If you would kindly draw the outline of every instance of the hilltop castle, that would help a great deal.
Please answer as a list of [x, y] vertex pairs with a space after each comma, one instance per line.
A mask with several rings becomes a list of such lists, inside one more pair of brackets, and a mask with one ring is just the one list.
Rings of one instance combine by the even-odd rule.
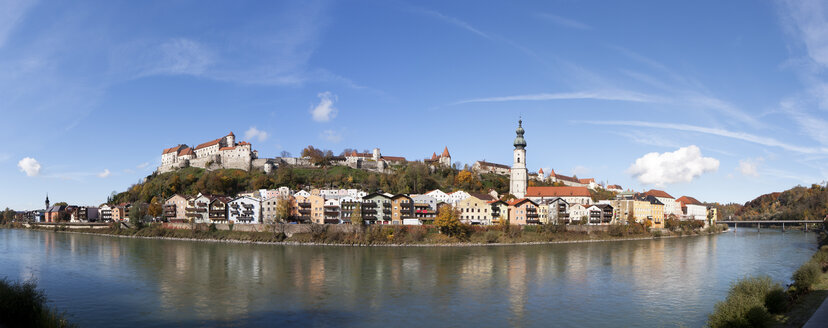
[[190, 167], [197, 167], [210, 170], [221, 169], [236, 169], [249, 170], [260, 166], [268, 172], [265, 161], [257, 161], [258, 157], [257, 151], [253, 150], [251, 144], [243, 141], [236, 143], [234, 134], [231, 131], [228, 135], [211, 141], [200, 144], [194, 148], [192, 148], [184, 144], [169, 148], [163, 150], [161, 164], [158, 168], [159, 173], [168, 172], [179, 168]]

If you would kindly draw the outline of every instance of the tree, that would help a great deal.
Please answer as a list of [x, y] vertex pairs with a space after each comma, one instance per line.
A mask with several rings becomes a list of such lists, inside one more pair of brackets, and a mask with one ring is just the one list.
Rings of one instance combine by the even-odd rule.
[[56, 202], [58, 203], [54, 203], [53, 206], [68, 206], [68, 203], [66, 202]]
[[280, 199], [277, 201], [276, 212], [276, 216], [280, 223], [281, 222], [285, 222], [288, 218], [290, 215], [290, 201], [287, 199]]
[[285, 150], [284, 150], [280, 152], [280, 157], [284, 158], [291, 157], [292, 155], [291, 153]]
[[154, 218], [156, 218], [161, 217], [163, 209], [162, 205], [160, 201], [157, 196], [156, 196], [152, 198], [147, 210], [149, 215]]
[[354, 225], [363, 226], [364, 224], [365, 223], [361, 213], [361, 204], [357, 203], [357, 204], [354, 208], [351, 217], [351, 223]]
[[144, 220], [147, 215], [147, 205], [142, 202], [136, 202], [131, 205], [129, 211], [129, 222], [135, 228], [139, 228], [143, 226]]
[[452, 236], [458, 235], [461, 231], [462, 226], [459, 217], [460, 215], [458, 211], [454, 209], [449, 205], [442, 205], [438, 210], [438, 214], [434, 222], [440, 233]]
[[3, 222], [4, 223], [8, 223], [13, 221], [14, 220], [15, 212], [7, 207], [3, 212], [2, 218]]
[[460, 186], [465, 185], [471, 183], [472, 179], [472, 175], [470, 171], [464, 171], [466, 170], [459, 172], [455, 178], [454, 183], [455, 186]]
[[517, 197], [512, 194], [503, 194], [500, 199], [503, 201], [508, 202], [512, 200], [517, 199], [515, 198]]

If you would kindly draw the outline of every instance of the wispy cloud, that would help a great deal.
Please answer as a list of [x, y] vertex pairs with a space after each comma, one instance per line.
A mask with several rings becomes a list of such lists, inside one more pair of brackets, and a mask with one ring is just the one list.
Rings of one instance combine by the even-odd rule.
[[332, 130], [326, 130], [319, 136], [323, 139], [333, 143], [338, 143], [342, 141], [342, 136], [339, 132]]
[[445, 15], [439, 12], [422, 8], [416, 8], [413, 10], [438, 19], [461, 28], [485, 38], [490, 39], [493, 38], [486, 33], [485, 33], [474, 27], [468, 23], [457, 18]]
[[759, 175], [757, 167], [761, 159], [757, 160], [749, 159], [739, 160], [739, 164], [737, 168], [740, 173], [745, 176], [758, 177]]
[[707, 134], [736, 139], [767, 146], [776, 147], [800, 153], [813, 154], [828, 154], [828, 148], [798, 146], [782, 142], [772, 138], [759, 136], [742, 132], [735, 132], [722, 129], [705, 127], [683, 124], [678, 124], [654, 122], [634, 121], [579, 121], [583, 123], [598, 125], [608, 125], [642, 127], [665, 129], [694, 132]]
[[100, 178], [106, 178], [110, 176], [111, 176], [112, 173], [108, 169], [104, 169], [104, 170], [96, 175]]
[[541, 13], [537, 15], [553, 23], [564, 27], [585, 30], [589, 30], [593, 28], [588, 25], [575, 20], [560, 16], [547, 13]]
[[14, 30], [23, 20], [26, 14], [37, 2], [32, 0], [0, 0], [0, 21], [0, 48], [2, 48]]
[[478, 98], [463, 100], [453, 103], [453, 105], [471, 103], [502, 102], [513, 101], [537, 101], [560, 100], [608, 100], [619, 101], [642, 102], [658, 102], [662, 100], [655, 96], [639, 93], [621, 90], [610, 90], [606, 91], [590, 91], [562, 93], [544, 93], [494, 97]]
[[143, 169], [149, 166], [149, 162], [145, 162], [143, 163], [142, 163], [136, 166], [137, 169]]

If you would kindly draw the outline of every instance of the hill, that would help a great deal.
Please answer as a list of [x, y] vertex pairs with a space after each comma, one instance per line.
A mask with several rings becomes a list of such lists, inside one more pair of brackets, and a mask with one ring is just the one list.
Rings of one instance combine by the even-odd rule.
[[433, 168], [421, 163], [410, 163], [395, 168], [393, 173], [385, 174], [350, 168], [343, 166], [319, 167], [296, 167], [285, 165], [281, 166], [270, 175], [262, 172], [227, 169], [209, 171], [199, 168], [190, 167], [160, 174], [156, 172], [149, 176], [141, 183], [133, 185], [123, 192], [110, 194], [109, 203], [134, 202], [138, 201], [149, 202], [155, 197], [165, 199], [176, 193], [191, 195], [198, 193], [224, 195], [233, 195], [248, 190], [267, 189], [285, 186], [295, 190], [305, 187], [330, 188], [355, 188], [371, 192], [379, 190], [391, 193], [424, 193], [434, 189], [441, 189], [445, 191], [464, 190], [471, 192], [485, 192], [492, 188], [501, 194], [509, 192], [509, 177], [491, 174], [477, 175], [467, 171], [460, 171], [449, 168]]
[[736, 216], [743, 220], [823, 220], [828, 214], [828, 185], [813, 184], [810, 188], [802, 186], [798, 186], [782, 192], [776, 192], [759, 196], [753, 200], [748, 202], [741, 208], [736, 211]]

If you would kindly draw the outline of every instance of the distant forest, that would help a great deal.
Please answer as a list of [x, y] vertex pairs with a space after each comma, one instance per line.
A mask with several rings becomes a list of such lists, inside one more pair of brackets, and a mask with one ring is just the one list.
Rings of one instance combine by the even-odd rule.
[[814, 184], [810, 187], [798, 186], [782, 192], [777, 192], [763, 195], [735, 209], [734, 214], [741, 220], [823, 220], [828, 214], [828, 184]]

